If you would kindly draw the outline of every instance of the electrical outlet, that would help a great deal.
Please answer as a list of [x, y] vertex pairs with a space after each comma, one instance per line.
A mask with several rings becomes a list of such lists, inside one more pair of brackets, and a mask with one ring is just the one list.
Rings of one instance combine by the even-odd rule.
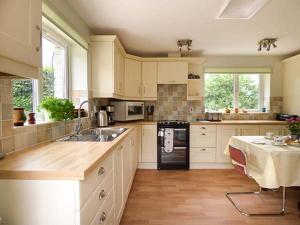
[[189, 111], [191, 113], [193, 113], [194, 110], [193, 106], [190, 106]]

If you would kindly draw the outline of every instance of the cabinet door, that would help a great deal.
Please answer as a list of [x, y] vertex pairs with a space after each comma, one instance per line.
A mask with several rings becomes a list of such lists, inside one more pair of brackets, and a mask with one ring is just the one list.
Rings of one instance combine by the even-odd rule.
[[124, 57], [120, 51], [117, 46], [114, 46], [114, 93], [116, 93], [118, 95], [124, 95], [124, 61], [125, 61]]
[[133, 132], [130, 138], [130, 143], [132, 147], [132, 178], [132, 180], [134, 176], [136, 171], [138, 162], [139, 154], [139, 143], [138, 132], [138, 128], [136, 128]]
[[36, 67], [41, 67], [41, 23], [42, 17], [41, 0], [0, 0], [0, 55], [13, 60], [29, 65]]
[[267, 132], [271, 132], [275, 135], [281, 135], [283, 134], [282, 127], [281, 125], [260, 125], [260, 134], [261, 136], [265, 136]]
[[123, 150], [122, 148], [123, 154], [123, 164], [122, 162], [123, 168], [122, 170], [123, 174], [123, 202], [125, 203], [129, 192], [132, 174], [132, 147], [129, 142], [130, 139], [126, 139], [124, 143], [121, 147], [123, 146]]
[[148, 98], [157, 98], [157, 62], [143, 62], [142, 65], [142, 81], [143, 97]]
[[123, 165], [122, 164], [123, 159], [121, 158], [123, 157], [122, 152], [121, 145], [120, 145], [118, 146], [117, 146], [114, 152], [114, 197], [115, 221], [120, 221], [122, 215], [123, 199], [123, 180], [122, 175], [123, 177], [122, 169]]
[[244, 136], [259, 136], [260, 134], [260, 126], [258, 125], [240, 125], [239, 128], [239, 133], [240, 131], [239, 135]]
[[187, 84], [188, 70], [188, 63], [186, 62], [158, 62], [158, 84]]
[[224, 152], [229, 140], [232, 136], [238, 135], [238, 126], [236, 125], [218, 125], [217, 128], [217, 144], [216, 161], [222, 163], [229, 163], [230, 161], [230, 160], [229, 156], [225, 155]]
[[138, 60], [128, 59], [126, 57], [125, 62], [125, 96], [128, 97], [141, 97], [141, 62], [137, 61]]
[[156, 125], [142, 125], [142, 150], [141, 152], [142, 156], [141, 158], [142, 162], [147, 162], [156, 163], [157, 161], [157, 132]]

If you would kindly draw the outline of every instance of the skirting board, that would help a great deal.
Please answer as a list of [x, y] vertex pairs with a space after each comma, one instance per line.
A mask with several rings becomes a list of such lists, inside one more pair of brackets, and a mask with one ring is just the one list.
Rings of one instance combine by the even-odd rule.
[[[232, 164], [228, 163], [190, 163], [190, 169], [231, 169], [233, 168]], [[138, 165], [138, 168], [141, 169], [157, 169], [157, 163], [141, 163], [141, 161]]]

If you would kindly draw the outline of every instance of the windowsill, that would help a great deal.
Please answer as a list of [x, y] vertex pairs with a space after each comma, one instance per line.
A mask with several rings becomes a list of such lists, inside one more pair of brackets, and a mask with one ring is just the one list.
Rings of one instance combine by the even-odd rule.
[[249, 111], [247, 112], [240, 112], [236, 113], [234, 112], [226, 113], [222, 112], [222, 114], [226, 114], [225, 115], [227, 114], [229, 115], [242, 114], [268, 114], [272, 112], [265, 112], [253, 111]]
[[[38, 120], [37, 119], [36, 124], [33, 124], [25, 123], [24, 126], [14, 126], [13, 129], [21, 129], [25, 127], [36, 127], [44, 125], [53, 125], [61, 123], [65, 123], [77, 121], [79, 119], [75, 118], [73, 120], [69, 120], [57, 121], [48, 121]], [[81, 117], [81, 119], [85, 119], [89, 117], [87, 116], [85, 117]]]

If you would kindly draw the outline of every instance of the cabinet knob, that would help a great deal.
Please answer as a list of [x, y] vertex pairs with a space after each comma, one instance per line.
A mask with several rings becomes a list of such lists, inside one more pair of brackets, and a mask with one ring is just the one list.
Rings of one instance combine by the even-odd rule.
[[106, 192], [104, 190], [100, 190], [102, 191], [99, 193], [99, 200], [103, 199], [106, 195]]
[[101, 175], [105, 173], [105, 169], [106, 168], [102, 167], [98, 170], [98, 176]]
[[98, 224], [102, 224], [106, 219], [107, 217], [105, 212], [103, 212], [100, 217], [98, 223]]
[[39, 25], [36, 25], [35, 28], [40, 31], [41, 31], [41, 29]]
[[35, 49], [38, 53], [40, 51], [40, 47], [36, 47]]

